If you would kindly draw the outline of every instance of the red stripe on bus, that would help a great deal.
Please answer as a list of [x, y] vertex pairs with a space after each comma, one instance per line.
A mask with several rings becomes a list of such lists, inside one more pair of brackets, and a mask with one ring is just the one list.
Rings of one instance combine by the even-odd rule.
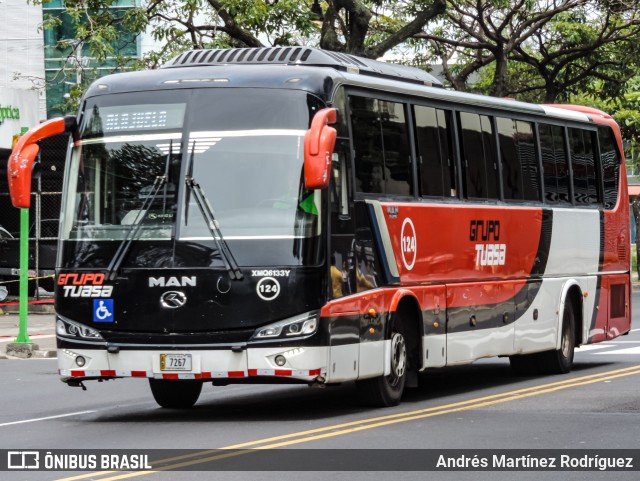
[[275, 370], [275, 376], [292, 376], [292, 370]]
[[71, 370], [70, 373], [70, 375], [76, 377], [80, 377], [85, 376], [85, 371], [83, 370]]
[[179, 375], [177, 374], [163, 374], [162, 377], [164, 379], [173, 380], [177, 380], [179, 379]]
[[244, 371], [232, 371], [228, 372], [228, 377], [231, 378], [244, 378], [245, 376], [245, 375]]
[[146, 371], [131, 371], [131, 376], [134, 377], [148, 377]]
[[116, 371], [114, 370], [101, 370], [100, 373], [102, 376], [106, 376], [115, 377], [116, 375]]

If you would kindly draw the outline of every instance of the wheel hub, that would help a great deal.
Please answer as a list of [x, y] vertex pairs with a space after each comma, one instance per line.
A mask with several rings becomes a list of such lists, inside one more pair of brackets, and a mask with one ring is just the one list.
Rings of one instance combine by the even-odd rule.
[[407, 360], [406, 344], [403, 335], [397, 332], [393, 334], [391, 341], [391, 370], [390, 381], [392, 385], [396, 385], [404, 375], [406, 371]]

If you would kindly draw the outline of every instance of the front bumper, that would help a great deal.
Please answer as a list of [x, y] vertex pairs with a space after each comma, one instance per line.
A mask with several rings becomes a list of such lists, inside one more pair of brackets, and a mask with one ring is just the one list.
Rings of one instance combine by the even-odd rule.
[[[102, 349], [88, 349], [62, 348], [58, 349], [58, 362], [59, 374], [64, 382], [94, 379], [108, 379], [126, 377], [135, 377], [182, 380], [198, 379], [207, 380], [223, 379], [231, 381], [239, 381], [259, 377], [270, 377], [275, 379], [314, 382], [326, 376], [329, 354], [329, 348], [325, 346], [315, 347], [289, 347], [247, 348], [239, 351], [225, 350], [191, 350], [187, 349], [143, 350], [121, 350], [115, 354]], [[190, 371], [175, 371], [161, 370], [159, 356], [163, 354], [191, 354], [192, 362]], [[281, 367], [275, 363], [276, 356], [283, 356], [286, 361]], [[84, 364], [80, 367], [77, 362], [78, 357], [84, 358]]]

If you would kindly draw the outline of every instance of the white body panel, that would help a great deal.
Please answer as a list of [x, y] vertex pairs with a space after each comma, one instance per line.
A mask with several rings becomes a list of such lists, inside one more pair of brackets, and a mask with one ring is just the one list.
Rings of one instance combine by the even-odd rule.
[[598, 267], [600, 247], [600, 222], [598, 210], [564, 209], [553, 209], [553, 222], [551, 244], [545, 273], [543, 277], [564, 277], [572, 275], [595, 275], [598, 271]]
[[514, 331], [514, 323], [512, 323], [501, 327], [492, 329], [480, 329], [476, 331], [469, 331], [451, 334], [447, 334], [447, 365], [465, 364], [481, 358], [513, 353]]
[[431, 335], [422, 337], [422, 349], [423, 369], [429, 368], [442, 367], [446, 365], [447, 359], [447, 339], [446, 335], [442, 334], [440, 335]]
[[390, 366], [388, 359], [387, 351], [389, 351], [390, 341], [375, 341], [371, 342], [364, 342], [360, 344], [359, 363], [359, 379], [369, 378], [384, 375], [385, 373], [385, 366]]

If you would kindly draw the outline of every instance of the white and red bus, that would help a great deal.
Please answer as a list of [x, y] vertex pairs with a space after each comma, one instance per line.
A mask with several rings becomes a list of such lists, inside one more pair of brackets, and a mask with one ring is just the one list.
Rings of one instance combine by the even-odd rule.
[[66, 166], [56, 284], [58, 359], [61, 380], [75, 387], [88, 380], [139, 377], [148, 379], [155, 399], [163, 407], [191, 407], [197, 400], [204, 383], [293, 382], [328, 385], [355, 380], [364, 400], [381, 406], [399, 403], [405, 386], [415, 386], [421, 371], [496, 356], [509, 356], [513, 368], [520, 373], [568, 373], [576, 346], [612, 339], [630, 331], [630, 235], [626, 179], [619, 128], [607, 113], [584, 107], [535, 105], [444, 90], [435, 78], [420, 70], [304, 47], [204, 50], [183, 53], [158, 70], [114, 75], [97, 80], [84, 95], [77, 118], [51, 120], [25, 135], [12, 154], [8, 173], [14, 205], [28, 206], [30, 171], [40, 138], [69, 130], [73, 135]]

